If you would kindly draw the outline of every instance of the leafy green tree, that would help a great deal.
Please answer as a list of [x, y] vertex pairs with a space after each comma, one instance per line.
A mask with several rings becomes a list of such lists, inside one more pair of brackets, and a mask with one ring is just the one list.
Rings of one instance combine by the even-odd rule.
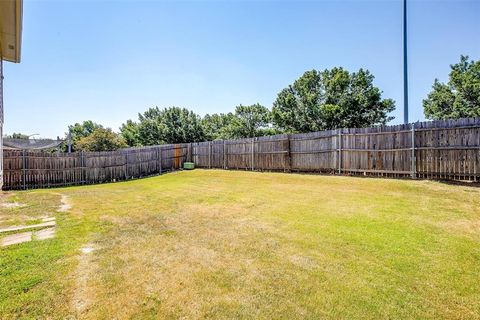
[[173, 107], [162, 109], [156, 108], [150, 108], [142, 114], [139, 114], [139, 119], [137, 124], [130, 120], [126, 123], [122, 125], [121, 132], [124, 137], [128, 136], [128, 144], [141, 145], [155, 145], [167, 143], [181, 143], [203, 141], [205, 138], [200, 116], [184, 108]]
[[205, 115], [202, 120], [202, 125], [206, 140], [210, 140], [229, 139], [230, 135], [228, 129], [234, 117], [233, 113], [230, 112], [226, 114], [221, 113], [219, 114]]
[[138, 124], [138, 140], [141, 145], [157, 145], [167, 143], [165, 139], [163, 126], [162, 121], [163, 112], [157, 107], [153, 108], [150, 108], [142, 114], [137, 115], [139, 119]]
[[381, 98], [382, 91], [373, 85], [374, 76], [367, 70], [361, 69], [357, 72], [351, 73], [339, 67], [329, 70], [319, 71], [315, 70], [307, 71], [297, 80], [279, 93], [272, 109], [272, 116], [274, 124], [280, 129], [286, 132], [308, 132], [345, 127], [365, 127], [380, 124], [384, 124], [393, 119], [389, 115], [395, 108], [394, 100]]
[[271, 132], [269, 130], [270, 125], [271, 115], [269, 109], [257, 103], [257, 104], [246, 106], [240, 105], [235, 108], [234, 116], [226, 129], [230, 138], [241, 138], [256, 137], [264, 135]]
[[76, 123], [73, 125], [68, 126], [68, 132], [71, 136], [72, 142], [73, 144], [80, 139], [88, 136], [92, 134], [95, 130], [99, 128], [103, 128], [103, 126], [94, 122], [90, 120], [86, 120], [81, 123]]
[[184, 108], [172, 107], [170, 108], [164, 109], [161, 119], [161, 126], [163, 130], [164, 140], [168, 143], [181, 143], [196, 142], [205, 140], [203, 129], [201, 123], [201, 117], [193, 112]]
[[423, 101], [424, 113], [426, 118], [435, 120], [440, 119], [454, 119], [468, 117], [480, 117], [480, 61], [469, 61], [469, 57], [462, 55], [459, 63], [450, 66], [451, 70], [449, 76], [449, 80], [447, 84], [442, 83], [437, 79], [434, 80], [433, 89]]
[[92, 133], [86, 136], [77, 139], [74, 145], [76, 151], [111, 151], [128, 147], [122, 136], [118, 135], [109, 128], [98, 127], [92, 131]]
[[131, 120], [127, 120], [127, 122], [123, 124], [122, 125], [120, 129], [121, 135], [127, 144], [128, 146], [132, 147], [141, 145], [139, 134], [139, 124]]

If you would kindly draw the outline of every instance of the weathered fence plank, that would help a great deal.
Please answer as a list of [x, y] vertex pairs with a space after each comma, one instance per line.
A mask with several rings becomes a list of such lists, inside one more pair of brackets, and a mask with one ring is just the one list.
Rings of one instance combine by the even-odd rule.
[[4, 163], [4, 190], [42, 188], [111, 182], [143, 177], [181, 168], [186, 160], [188, 155], [189, 144], [176, 144], [149, 147], [133, 148], [109, 152], [50, 153], [50, 152], [18, 150], [5, 150], [3, 155]]
[[212, 145], [218, 144], [222, 147], [212, 153], [212, 160], [209, 166], [206, 146], [209, 142], [194, 143], [192, 147], [196, 166], [202, 168], [211, 168], [282, 171], [322, 172], [346, 174], [422, 178], [466, 180], [476, 181], [480, 180], [479, 172], [480, 164], [480, 118], [436, 121], [366, 128], [347, 128], [302, 134], [280, 135], [250, 139], [244, 139], [221, 141], [212, 141]]

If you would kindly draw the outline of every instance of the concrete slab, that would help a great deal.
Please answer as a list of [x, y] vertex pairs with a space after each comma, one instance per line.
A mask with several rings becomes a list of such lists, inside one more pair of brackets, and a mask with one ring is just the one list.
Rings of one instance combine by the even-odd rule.
[[56, 222], [54, 221], [47, 221], [49, 222], [45, 222], [38, 224], [31, 225], [17, 226], [13, 226], [1, 229], [0, 228], [0, 233], [13, 232], [26, 230], [38, 228], [52, 227], [56, 225]]
[[0, 238], [1, 244], [1, 246], [7, 246], [20, 243], [28, 242], [32, 240], [32, 232], [22, 232], [24, 233], [19, 233], [6, 236], [1, 239]]
[[56, 229], [55, 227], [51, 227], [53, 228], [48, 228], [44, 229], [34, 232], [34, 234], [33, 236], [35, 240], [42, 240], [49, 239], [55, 237], [55, 233]]

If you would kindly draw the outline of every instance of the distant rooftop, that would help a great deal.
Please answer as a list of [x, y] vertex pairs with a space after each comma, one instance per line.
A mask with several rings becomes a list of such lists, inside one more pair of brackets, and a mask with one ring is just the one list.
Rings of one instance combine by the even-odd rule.
[[32, 150], [36, 150], [55, 149], [61, 146], [64, 142], [64, 140], [39, 139], [19, 139], [9, 138], [3, 137], [3, 143], [4, 149]]

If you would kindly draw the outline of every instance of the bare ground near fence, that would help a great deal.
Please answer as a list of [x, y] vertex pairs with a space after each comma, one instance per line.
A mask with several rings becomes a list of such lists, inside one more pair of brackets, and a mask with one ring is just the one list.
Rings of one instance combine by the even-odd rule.
[[214, 141], [134, 148], [108, 152], [97, 152], [62, 154], [52, 153], [4, 150], [4, 189], [25, 189], [98, 183], [124, 180], [152, 175], [181, 168], [185, 161], [193, 161], [198, 168], [240, 169], [262, 171], [307, 172], [325, 172], [338, 174], [369, 175], [392, 177], [405, 177], [462, 181], [480, 181], [480, 118], [469, 118], [465, 119], [435, 121], [389, 126], [382, 126], [366, 128], [348, 128], [301, 134], [289, 134], [243, 139]]

